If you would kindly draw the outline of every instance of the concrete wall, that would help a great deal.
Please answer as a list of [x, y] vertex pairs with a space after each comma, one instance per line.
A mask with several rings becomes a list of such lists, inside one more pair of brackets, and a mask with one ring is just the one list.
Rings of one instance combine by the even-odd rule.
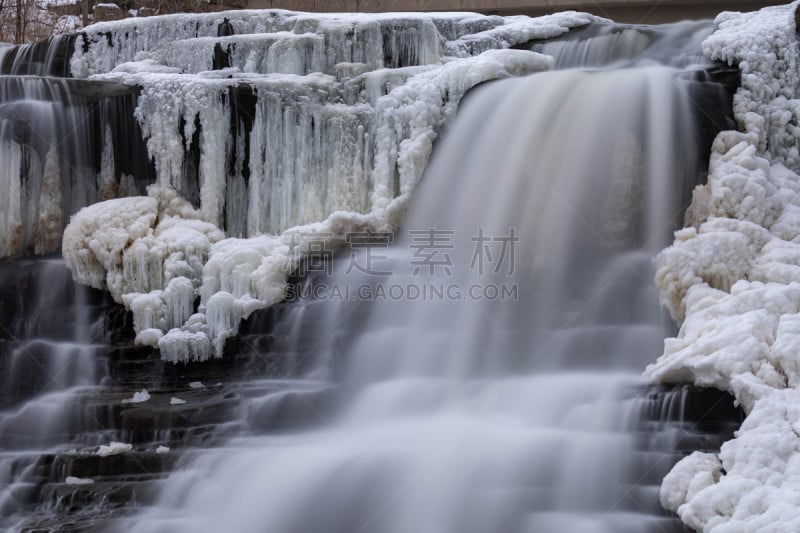
[[248, 0], [248, 7], [256, 9], [269, 8], [279, 8], [309, 11], [467, 11], [504, 15], [521, 14], [536, 16], [563, 10], [574, 10], [585, 11], [621, 22], [652, 24], [687, 19], [712, 18], [718, 13], [725, 10], [750, 11], [769, 5], [775, 5], [789, 3], [784, 1], [764, 0], [574, 0]]

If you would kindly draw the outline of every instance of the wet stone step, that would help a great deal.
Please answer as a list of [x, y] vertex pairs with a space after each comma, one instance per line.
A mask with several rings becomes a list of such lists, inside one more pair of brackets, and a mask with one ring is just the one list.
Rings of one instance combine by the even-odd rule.
[[77, 453], [73, 454], [43, 455], [37, 467], [37, 473], [48, 481], [58, 481], [63, 482], [68, 477], [95, 479], [100, 478], [115, 478], [119, 481], [131, 476], [152, 476], [169, 472], [174, 466], [178, 459], [178, 453], [158, 453], [154, 451], [133, 451], [104, 457], [96, 454]]
[[113, 508], [153, 503], [158, 495], [158, 483], [154, 480], [139, 481], [135, 480], [127, 480], [123, 483], [118, 482], [96, 482], [84, 485], [54, 484], [48, 484], [43, 487], [41, 494], [41, 500], [47, 504], [52, 512], [63, 514], [69, 514], [93, 507], [102, 508]]

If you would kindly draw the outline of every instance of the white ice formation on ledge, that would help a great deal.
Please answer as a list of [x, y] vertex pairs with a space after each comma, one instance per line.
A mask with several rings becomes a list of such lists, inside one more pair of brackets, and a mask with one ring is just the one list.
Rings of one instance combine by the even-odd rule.
[[429, 159], [435, 137], [469, 89], [485, 81], [550, 69], [551, 57], [508, 48], [531, 40], [553, 37], [594, 20], [589, 15], [569, 13], [533, 19], [526, 17], [486, 17], [472, 14], [314, 15], [277, 11], [240, 11], [199, 15], [177, 15], [97, 24], [86, 29], [85, 44], [79, 38], [72, 62], [73, 75], [142, 87], [136, 112], [157, 171], [158, 183], [149, 189], [149, 195], [94, 204], [75, 215], [64, 233], [63, 254], [77, 281], [107, 290], [133, 312], [138, 344], [158, 346], [163, 359], [175, 362], [221, 356], [226, 338], [235, 334], [242, 318], [283, 298], [285, 281], [306, 254], [309, 235], [325, 236], [331, 247], [342, 242], [347, 232], [392, 228]]
[[742, 132], [720, 132], [712, 150], [708, 185], [696, 190], [686, 229], [677, 232], [675, 243], [658, 257], [657, 281], [666, 305], [681, 325], [677, 338], [666, 340], [664, 355], [645, 372], [651, 379], [663, 382], [691, 382], [730, 391], [748, 415], [735, 439], [724, 444], [719, 454], [695, 453], [677, 464], [662, 484], [662, 505], [674, 511], [692, 528], [708, 532], [769, 531], [800, 531], [800, 192], [799, 121], [800, 117], [798, 43], [795, 22], [797, 3], [749, 14], [723, 13], [717, 18], [718, 30], [703, 44], [707, 56], [740, 66], [743, 82], [735, 97], [734, 112]]

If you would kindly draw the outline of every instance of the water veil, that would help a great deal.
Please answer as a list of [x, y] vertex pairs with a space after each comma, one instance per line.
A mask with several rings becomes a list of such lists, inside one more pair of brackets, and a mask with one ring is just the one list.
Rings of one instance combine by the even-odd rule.
[[[641, 370], [661, 353], [663, 339], [671, 330], [654, 289], [652, 256], [668, 244], [699, 170], [689, 92], [674, 70], [662, 66], [591, 72], [559, 71], [487, 84], [472, 92], [441, 140], [399, 232], [387, 246], [339, 254], [332, 262], [333, 276], [311, 276], [320, 291], [291, 305], [273, 334], [285, 351], [292, 380], [250, 401], [241, 414], [245, 431], [220, 449], [187, 454], [183, 467], [164, 484], [159, 505], [129, 519], [125, 527], [137, 532], [324, 532], [328, 533], [661, 531], [675, 523], [657, 514], [659, 477], [673, 464], [668, 455], [647, 449], [637, 428], [644, 402], [634, 398]], [[303, 411], [307, 417], [275, 431], [282, 416]]]

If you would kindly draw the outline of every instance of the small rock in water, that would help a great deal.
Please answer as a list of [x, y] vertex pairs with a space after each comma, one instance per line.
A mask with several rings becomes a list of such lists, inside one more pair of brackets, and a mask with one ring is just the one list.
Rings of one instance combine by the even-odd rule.
[[158, 446], [156, 449], [156, 453], [159, 454], [161, 454], [166, 453], [170, 451], [170, 448], [166, 446]]
[[150, 398], [150, 394], [146, 389], [142, 389], [141, 391], [135, 392], [132, 398], [122, 400], [122, 404], [135, 403], [140, 403], [148, 401]]
[[132, 445], [127, 443], [113, 442], [113, 441], [108, 445], [101, 445], [97, 451], [96, 454], [103, 457], [125, 453], [132, 451]]
[[70, 476], [68, 476], [64, 482], [68, 485], [85, 485], [94, 483], [94, 479], [85, 478], [81, 478]]
[[176, 397], [172, 397], [170, 401], [170, 405], [182, 405], [186, 403], [186, 401], [182, 399]]
[[205, 386], [202, 382], [198, 381], [194, 381], [194, 382], [189, 383], [189, 387], [193, 389], [200, 389], [205, 388]]

